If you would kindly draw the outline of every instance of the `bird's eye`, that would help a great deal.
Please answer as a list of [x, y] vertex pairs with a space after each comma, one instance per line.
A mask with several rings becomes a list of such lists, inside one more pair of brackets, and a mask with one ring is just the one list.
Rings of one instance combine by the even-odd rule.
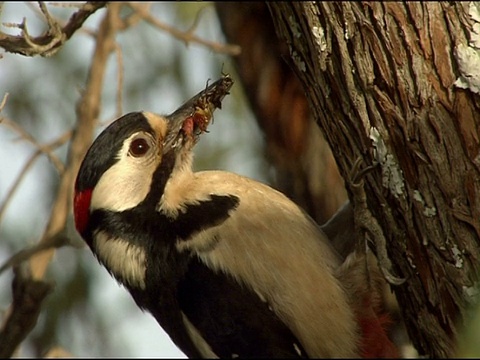
[[134, 140], [133, 140], [130, 145], [129, 152], [132, 156], [136, 157], [140, 157], [145, 155], [148, 151], [150, 148], [150, 146], [145, 138], [138, 138]]

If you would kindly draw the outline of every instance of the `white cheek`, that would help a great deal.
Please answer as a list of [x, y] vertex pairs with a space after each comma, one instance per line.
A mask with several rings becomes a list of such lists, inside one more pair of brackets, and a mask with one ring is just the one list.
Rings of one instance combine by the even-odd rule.
[[126, 159], [118, 162], [111, 167], [104, 173], [95, 187], [92, 194], [91, 205], [91, 210], [98, 209], [103, 209], [117, 212], [132, 208], [144, 200], [150, 190], [151, 183], [155, 167], [153, 163], [146, 166], [141, 166], [132, 159]]
[[103, 231], [99, 231], [94, 234], [94, 245], [98, 258], [115, 277], [118, 281], [131, 286], [145, 289], [146, 263], [146, 255], [143, 248], [134, 245], [120, 238], [113, 238]]

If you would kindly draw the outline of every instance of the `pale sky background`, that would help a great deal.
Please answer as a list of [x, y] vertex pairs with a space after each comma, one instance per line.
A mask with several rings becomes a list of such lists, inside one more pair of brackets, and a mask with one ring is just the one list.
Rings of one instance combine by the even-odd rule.
[[[78, 357], [97, 357], [103, 340], [85, 332], [78, 324], [91, 321], [97, 317], [104, 317], [106, 325], [106, 336], [114, 349], [107, 356], [118, 357], [128, 356], [165, 358], [185, 357], [163, 332], [152, 316], [139, 310], [125, 289], [121, 288], [98, 263], [88, 249], [61, 248], [50, 265], [49, 279], [58, 282], [75, 269], [79, 261], [89, 267], [89, 280], [93, 285], [93, 293], [82, 318], [67, 316], [61, 322], [60, 346]], [[154, 28], [144, 25], [120, 34], [117, 39], [123, 50], [125, 86], [134, 84], [138, 92], [136, 98], [123, 98], [123, 113], [138, 110], [146, 110], [161, 113], [169, 113], [203, 88], [208, 79], [215, 80], [220, 76], [222, 61], [227, 72], [233, 68], [227, 58], [195, 44], [187, 46]], [[75, 103], [79, 97], [77, 89], [84, 86], [84, 81], [58, 90], [56, 72], [49, 64], [49, 58], [29, 58], [2, 52], [3, 57], [0, 61], [0, 99], [7, 92], [11, 92], [7, 104], [1, 115], [12, 119], [9, 105], [21, 102], [22, 88], [35, 94], [40, 118], [27, 120], [26, 127], [40, 144], [51, 141], [73, 126], [75, 118]], [[208, 134], [202, 138], [196, 149], [197, 168], [225, 169], [265, 181], [266, 167], [261, 155], [262, 137], [250, 112], [244, 107], [241, 90], [238, 83], [223, 103], [223, 109], [216, 112], [215, 121]], [[11, 255], [12, 246], [15, 251], [37, 242], [44, 230], [50, 213], [52, 199], [42, 195], [50, 193], [56, 173], [46, 156], [42, 156], [36, 163], [17, 191], [0, 225], [0, 264]], [[35, 150], [33, 146], [23, 141], [10, 129], [0, 125], [0, 205], [25, 164]], [[91, 59], [93, 42], [87, 35], [78, 33], [60, 51], [73, 62], [66, 65], [74, 71], [86, 71]], [[156, 3], [153, 7], [155, 15], [166, 23], [187, 29], [191, 22], [184, 23], [178, 12], [178, 6], [191, 7], [193, 12], [209, 3]], [[106, 77], [103, 104], [102, 120], [107, 120], [115, 114], [116, 62], [113, 56]], [[209, 40], [224, 42], [212, 4], [203, 11], [197, 34]], [[34, 29], [37, 21], [33, 11], [24, 4], [6, 2], [0, 22], [20, 22], [26, 15], [28, 27]], [[149, 60], [153, 57], [165, 60], [167, 71], [151, 79], [156, 91], [142, 92], [141, 86], [148, 76]], [[0, 312], [6, 311], [11, 301], [12, 270], [0, 274]], [[167, 66], [176, 48], [184, 81], [188, 86], [188, 98], [183, 95]], [[105, 13], [101, 9], [85, 25], [94, 29]], [[25, 357], [33, 356], [30, 348], [23, 346], [18, 355]], [[66, 153], [65, 146], [55, 152], [63, 161]], [[69, 119], [58, 119], [59, 114], [69, 113]], [[69, 296], [56, 290], [54, 296]], [[37, 328], [46, 320], [41, 315]], [[12, 245], [5, 247], [7, 237]], [[2, 31], [15, 31], [2, 27]], [[20, 91], [11, 91], [16, 86]]]

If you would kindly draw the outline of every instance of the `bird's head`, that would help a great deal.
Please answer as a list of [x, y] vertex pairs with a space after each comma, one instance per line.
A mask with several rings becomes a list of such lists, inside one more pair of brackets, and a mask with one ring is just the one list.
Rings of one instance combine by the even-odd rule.
[[191, 150], [198, 140], [200, 134], [205, 132], [212, 118], [214, 110], [221, 107], [221, 102], [233, 84], [233, 80], [227, 75], [224, 76], [186, 102], [171, 114], [164, 116], [146, 112], [132, 112], [121, 117], [108, 126], [95, 140], [88, 151], [80, 167], [75, 184], [74, 207], [75, 224], [78, 232], [84, 235], [90, 224], [90, 215], [93, 210], [98, 209], [119, 212], [138, 206], [154, 193], [158, 201], [169, 178], [178, 171], [191, 171], [192, 154]]

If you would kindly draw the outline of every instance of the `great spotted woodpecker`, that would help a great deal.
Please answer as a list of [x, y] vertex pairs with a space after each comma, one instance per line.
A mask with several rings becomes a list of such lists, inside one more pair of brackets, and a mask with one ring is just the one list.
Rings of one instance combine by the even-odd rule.
[[192, 172], [192, 148], [233, 84], [232, 79], [226, 74], [168, 116], [162, 116], [147, 112], [129, 113], [116, 120], [99, 135], [85, 156], [75, 183], [74, 214], [77, 229], [98, 260], [131, 294], [139, 307], [151, 313], [179, 348], [189, 357], [360, 357], [361, 330], [348, 291], [335, 274], [340, 265], [341, 260], [320, 228], [306, 213], [281, 193], [257, 181], [224, 171]]

